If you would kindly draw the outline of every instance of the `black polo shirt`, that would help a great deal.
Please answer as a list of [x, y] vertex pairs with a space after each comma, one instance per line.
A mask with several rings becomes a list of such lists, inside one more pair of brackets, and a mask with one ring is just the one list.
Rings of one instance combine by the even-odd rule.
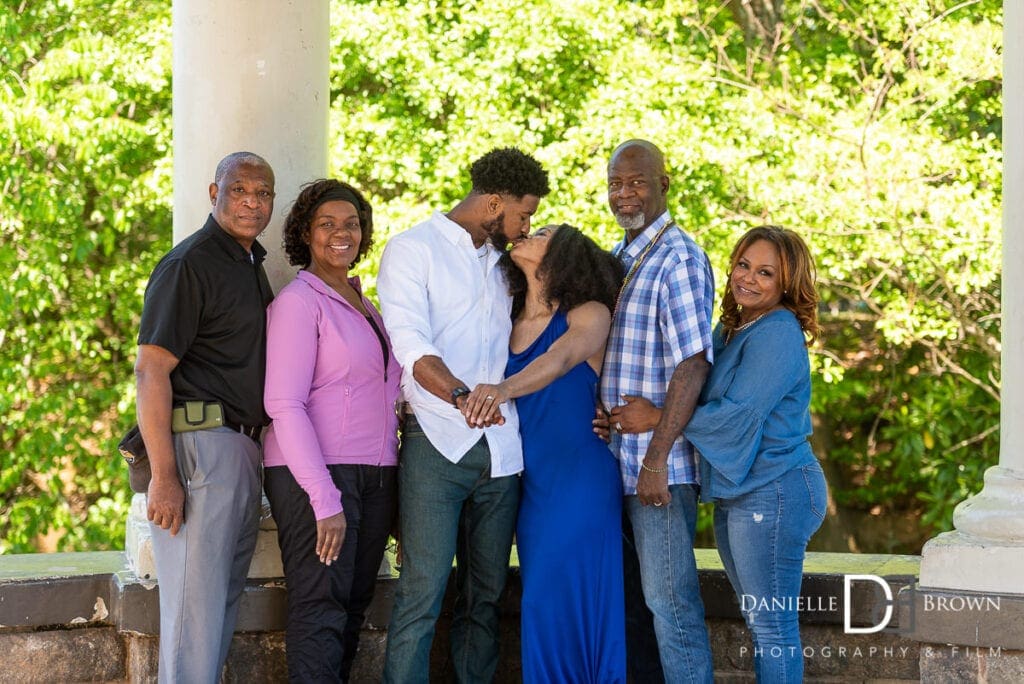
[[171, 377], [174, 405], [190, 400], [219, 400], [224, 405], [226, 421], [243, 425], [263, 425], [268, 422], [263, 407], [266, 347], [266, 307], [274, 297], [262, 265], [266, 252], [258, 242], [252, 244], [252, 258], [241, 245], [222, 229], [211, 215], [202, 229], [184, 240], [164, 256], [153, 271], [146, 289], [138, 343], [163, 347], [180, 360]]

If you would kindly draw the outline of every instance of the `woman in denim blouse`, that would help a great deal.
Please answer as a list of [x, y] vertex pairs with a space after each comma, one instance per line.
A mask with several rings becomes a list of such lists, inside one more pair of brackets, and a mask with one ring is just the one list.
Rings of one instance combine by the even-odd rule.
[[813, 266], [807, 246], [796, 233], [771, 225], [748, 230], [733, 250], [722, 315], [713, 337], [715, 362], [692, 417], [683, 433], [699, 451], [702, 499], [715, 502], [714, 525], [718, 550], [753, 638], [755, 649], [755, 670], [758, 682], [801, 682], [803, 674], [803, 660], [799, 630], [799, 600], [804, 556], [808, 541], [824, 520], [827, 493], [823, 472], [808, 442], [811, 429], [809, 406], [811, 390], [807, 347], [819, 334]]

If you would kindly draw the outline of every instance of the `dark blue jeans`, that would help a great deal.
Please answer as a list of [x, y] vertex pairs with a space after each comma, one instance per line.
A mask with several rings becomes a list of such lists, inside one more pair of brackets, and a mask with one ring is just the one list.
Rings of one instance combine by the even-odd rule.
[[728, 577], [738, 597], [754, 644], [755, 670], [758, 682], [800, 683], [803, 677], [803, 659], [799, 629], [798, 599], [801, 590], [803, 562], [808, 541], [822, 523], [826, 509], [827, 486], [821, 468], [817, 463], [791, 470], [778, 479], [739, 497], [716, 502], [714, 515], [716, 542]]
[[498, 654], [499, 601], [505, 585], [518, 505], [520, 484], [518, 475], [494, 478], [490, 475], [490, 452], [484, 437], [456, 463], [450, 462], [432, 446], [412, 416], [406, 418], [400, 454], [399, 477], [400, 524], [403, 561], [389, 627], [384, 681], [396, 684], [426, 683], [429, 679], [429, 657], [435, 626], [458, 546], [457, 596], [451, 631], [452, 662], [458, 682], [488, 682], [494, 679]]

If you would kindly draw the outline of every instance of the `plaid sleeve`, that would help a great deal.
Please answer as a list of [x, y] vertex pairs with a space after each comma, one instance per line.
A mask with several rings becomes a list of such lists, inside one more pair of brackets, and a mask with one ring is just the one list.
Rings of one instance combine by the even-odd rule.
[[691, 254], [684, 258], [676, 257], [673, 264], [668, 265], [660, 294], [659, 321], [663, 337], [670, 349], [673, 361], [677, 365], [686, 359], [704, 351], [708, 360], [712, 360], [712, 340], [711, 321], [714, 293], [713, 277], [706, 260]]

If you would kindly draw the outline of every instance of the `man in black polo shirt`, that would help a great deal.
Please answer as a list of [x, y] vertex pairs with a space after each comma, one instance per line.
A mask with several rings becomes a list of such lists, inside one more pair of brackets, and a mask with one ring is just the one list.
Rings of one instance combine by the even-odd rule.
[[[160, 592], [159, 682], [217, 682], [227, 655], [258, 530], [261, 495], [259, 434], [267, 420], [263, 408], [265, 353], [265, 308], [273, 296], [262, 265], [266, 252], [256, 239], [272, 218], [275, 176], [267, 161], [254, 154], [240, 151], [223, 158], [208, 189], [213, 210], [204, 227], [174, 247], [156, 266], [146, 289], [136, 366], [138, 421], [153, 469], [147, 504]], [[189, 407], [188, 421], [172, 423], [172, 410]]]

